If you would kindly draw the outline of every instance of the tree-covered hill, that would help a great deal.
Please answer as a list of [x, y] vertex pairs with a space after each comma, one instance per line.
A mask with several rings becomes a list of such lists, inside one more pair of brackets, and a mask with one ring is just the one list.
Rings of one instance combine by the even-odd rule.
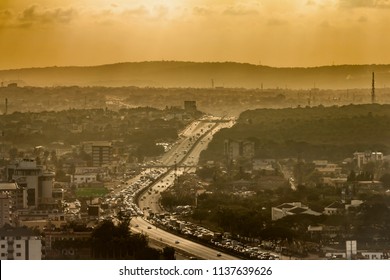
[[248, 140], [255, 142], [255, 153], [258, 158], [270, 158], [301, 157], [307, 159], [323, 159], [341, 160], [351, 156], [356, 151], [381, 151], [385, 154], [390, 153], [390, 105], [368, 104], [370, 105], [356, 105], [325, 107], [321, 106], [316, 107], [277, 109], [261, 109], [245, 111], [240, 116], [236, 125], [229, 129], [225, 129], [216, 134], [208, 148], [202, 155], [202, 160], [223, 160], [223, 143], [225, 139]]
[[313, 67], [304, 68], [302, 67], [280, 68], [243, 63], [227, 62], [206, 62], [153, 61], [149, 62], [132, 62], [83, 67], [53, 67], [0, 70], [0, 76], [4, 83], [17, 81], [20, 85], [39, 86], [67, 86], [71, 85], [86, 86], [120, 86], [187, 87], [208, 88], [212, 86], [219, 87], [266, 88], [308, 89], [314, 86], [324, 89], [370, 88], [372, 72], [375, 72], [376, 79], [378, 86], [388, 85], [390, 81], [390, 65], [344, 65]]

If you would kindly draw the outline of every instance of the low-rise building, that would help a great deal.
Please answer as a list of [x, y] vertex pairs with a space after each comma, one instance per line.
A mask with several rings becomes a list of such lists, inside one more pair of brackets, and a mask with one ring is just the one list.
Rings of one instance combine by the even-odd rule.
[[349, 211], [353, 208], [360, 206], [363, 202], [362, 200], [351, 200], [350, 202], [338, 201], [336, 201], [332, 203], [324, 208], [323, 214], [328, 215], [332, 215], [343, 214], [348, 211]]
[[325, 185], [337, 187], [341, 187], [345, 185], [347, 182], [347, 178], [345, 177], [335, 177], [337, 178], [327, 177], [325, 176], [321, 178], [321, 183]]
[[93, 182], [97, 180], [97, 174], [95, 173], [85, 173], [83, 174], [76, 174], [72, 175], [71, 182], [77, 185], [82, 184], [87, 184]]
[[301, 214], [305, 214], [319, 216], [322, 214], [320, 213], [312, 210], [307, 206], [304, 205], [300, 202], [293, 202], [291, 203], [284, 203], [271, 209], [271, 214], [272, 220], [277, 220], [283, 218], [287, 216]]
[[364, 165], [370, 162], [378, 163], [382, 163], [384, 158], [382, 152], [374, 152], [368, 151], [366, 152], [356, 152], [353, 154], [353, 158], [355, 163], [358, 168], [362, 168], [363, 166]]
[[15, 212], [15, 223], [19, 226], [26, 226], [30, 227], [43, 228], [49, 226], [59, 227], [67, 223], [69, 219], [68, 215], [55, 209], [56, 210], [42, 210], [24, 209], [20, 209]]
[[323, 166], [317, 166], [315, 167], [315, 171], [319, 172], [322, 175], [332, 175], [337, 176], [341, 174], [342, 168], [337, 165], [338, 164], [329, 163]]
[[345, 211], [345, 204], [339, 201], [336, 201], [325, 207], [323, 213], [326, 215], [332, 215], [343, 214]]
[[91, 254], [90, 243], [92, 231], [90, 230], [79, 231], [71, 229], [59, 230], [45, 230], [45, 243], [46, 259], [91, 259]]
[[0, 229], [0, 260], [42, 260], [42, 246], [41, 239], [39, 235], [35, 234], [33, 230], [23, 227], [14, 228], [10, 226], [5, 226]]
[[359, 258], [361, 256], [362, 259], [377, 260], [387, 259], [389, 258], [388, 254], [387, 254], [383, 252], [365, 251], [360, 251], [358, 254]]
[[275, 167], [274, 169], [273, 165], [275, 162], [275, 160], [271, 159], [266, 160], [258, 159], [254, 159], [252, 163], [252, 167], [253, 171], [261, 171], [272, 174], [275, 172]]

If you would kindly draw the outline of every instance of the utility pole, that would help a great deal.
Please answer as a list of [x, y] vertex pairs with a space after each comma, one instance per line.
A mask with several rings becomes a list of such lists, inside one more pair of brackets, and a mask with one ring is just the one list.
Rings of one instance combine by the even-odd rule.
[[372, 73], [372, 87], [371, 96], [371, 100], [372, 104], [374, 104], [376, 100], [375, 99], [375, 76], [373, 71]]

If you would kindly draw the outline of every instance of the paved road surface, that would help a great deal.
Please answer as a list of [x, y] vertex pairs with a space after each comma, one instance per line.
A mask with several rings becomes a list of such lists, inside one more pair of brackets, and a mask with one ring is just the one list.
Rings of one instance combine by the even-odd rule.
[[[238, 260], [238, 258], [233, 256], [228, 255], [219, 251], [183, 238], [177, 236], [171, 233], [167, 232], [152, 225], [141, 217], [137, 217], [132, 219], [131, 224], [131, 231], [136, 232], [143, 233], [148, 235], [150, 239], [152, 239], [163, 242], [165, 244], [186, 252], [192, 255], [197, 256], [197, 258], [209, 260]], [[219, 258], [217, 255], [219, 252], [221, 255]], [[134, 226], [139, 225], [136, 227]]]

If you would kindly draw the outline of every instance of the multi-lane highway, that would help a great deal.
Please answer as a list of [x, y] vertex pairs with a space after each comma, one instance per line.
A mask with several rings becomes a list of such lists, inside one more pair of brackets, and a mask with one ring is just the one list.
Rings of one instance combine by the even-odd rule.
[[[222, 121], [218, 119], [205, 118], [191, 124], [180, 133], [180, 138], [160, 160], [148, 165], [139, 175], [132, 179], [122, 183], [123, 187], [104, 199], [111, 206], [112, 212], [105, 217], [115, 219], [119, 213], [132, 216], [130, 225], [133, 232], [139, 232], [147, 235], [155, 246], [172, 246], [181, 254], [180, 258], [187, 258], [184, 256], [192, 256], [198, 259], [238, 259], [224, 252], [228, 250], [249, 259], [279, 259], [281, 255], [274, 252], [263, 250], [259, 244], [244, 244], [227, 236], [222, 236], [200, 226], [180, 220], [169, 213], [165, 213], [160, 204], [161, 192], [172, 186], [176, 177], [185, 172], [195, 172], [201, 150], [206, 148], [213, 136], [219, 129], [232, 126], [235, 120], [228, 120]], [[186, 235], [210, 242], [216, 250], [181, 237]], [[164, 231], [162, 227], [169, 228], [170, 232]], [[180, 236], [172, 233], [173, 232], [180, 232]], [[161, 225], [160, 229], [157, 225]]]
[[[165, 212], [159, 203], [161, 196], [161, 192], [173, 186], [176, 177], [183, 173], [195, 172], [201, 151], [207, 147], [213, 136], [220, 129], [234, 125], [234, 120], [224, 120], [209, 117], [194, 122], [180, 133], [180, 138], [175, 144], [171, 145], [170, 150], [159, 160], [147, 165], [139, 175], [125, 182], [104, 198], [104, 202], [110, 206], [108, 211], [100, 218], [118, 221], [119, 214], [124, 217], [132, 217], [130, 226], [133, 232], [140, 232], [148, 235], [154, 245], [163, 247], [167, 245], [172, 246], [183, 256], [192, 256], [198, 259], [237, 259], [236, 257], [220, 252], [227, 250], [251, 259], [281, 259], [280, 254], [262, 249], [261, 244], [245, 244], [228, 236], [222, 236], [200, 226], [180, 220], [175, 216]], [[180, 237], [185, 235], [200, 239], [204, 242], [208, 241], [217, 250], [199, 244]], [[165, 231], [155, 225], [160, 225], [165, 228], [169, 228], [171, 232]], [[172, 233], [173, 232], [180, 232], [180, 236]]]
[[211, 260], [215, 259], [230, 260], [239, 259], [224, 253], [219, 252], [219, 251], [183, 238], [177, 236], [171, 233], [165, 231], [152, 225], [141, 217], [138, 217], [131, 220], [132, 231], [147, 234], [150, 239], [156, 240], [162, 243], [175, 248], [178, 250], [185, 252], [189, 255], [191, 255], [198, 259], [202, 259]]
[[149, 214], [149, 212], [156, 214], [164, 211], [159, 203], [161, 197], [160, 193], [173, 185], [175, 178], [184, 172], [195, 172], [201, 151], [205, 149], [212, 138], [213, 134], [222, 128], [233, 126], [234, 120], [221, 121], [221, 119], [213, 117], [207, 117], [194, 122], [181, 132], [180, 138], [160, 160], [159, 165], [167, 167], [167, 171], [163, 174], [153, 183], [140, 194], [138, 204], [140, 209], [144, 211], [144, 217], [133, 218], [131, 224], [132, 230], [147, 234], [150, 238], [174, 247], [189, 254], [201, 259], [237, 259], [237, 258], [180, 237], [156, 227], [145, 219]]
[[139, 207], [145, 211], [145, 215], [147, 216], [149, 211], [155, 213], [159, 213], [163, 211], [159, 203], [161, 197], [160, 193], [173, 185], [175, 178], [185, 172], [192, 173], [196, 171], [196, 165], [198, 162], [201, 151], [207, 148], [207, 146], [216, 132], [222, 128], [229, 127], [233, 125], [235, 121], [231, 120], [224, 122], [217, 122], [221, 120], [212, 116], [208, 118], [205, 118], [200, 121], [196, 121], [186, 128], [180, 135], [180, 139], [162, 158], [160, 162], [164, 166], [171, 167], [164, 175], [147, 189], [143, 193], [139, 201]]

